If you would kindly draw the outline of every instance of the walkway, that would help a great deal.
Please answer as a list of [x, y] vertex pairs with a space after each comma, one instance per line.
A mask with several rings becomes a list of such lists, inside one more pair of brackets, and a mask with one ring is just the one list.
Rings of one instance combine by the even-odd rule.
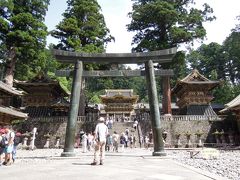
[[82, 153], [80, 148], [76, 150], [78, 156], [71, 158], [63, 158], [58, 156], [63, 151], [59, 149], [55, 150], [52, 149], [46, 150], [47, 149], [31, 151], [19, 151], [17, 162], [11, 166], [0, 166], [0, 173], [1, 179], [16, 180], [65, 180], [78, 180], [80, 179], [93, 180], [146, 180], [206, 180], [215, 179], [220, 180], [220, 178], [208, 173], [197, 170], [177, 163], [172, 160], [170, 156], [164, 157], [155, 157], [151, 156], [151, 152], [148, 150], [138, 149], [128, 149], [124, 152], [117, 153], [107, 152], [104, 166], [91, 166], [90, 164], [93, 158], [93, 152]]

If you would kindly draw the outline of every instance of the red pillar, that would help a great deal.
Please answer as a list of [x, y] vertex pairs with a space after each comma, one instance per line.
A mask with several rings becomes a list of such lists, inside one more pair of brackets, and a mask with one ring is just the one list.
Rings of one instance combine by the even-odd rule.
[[163, 88], [163, 92], [162, 105], [163, 115], [166, 114], [172, 114], [171, 105], [171, 94], [170, 81], [170, 77], [168, 76], [164, 76], [163, 78], [162, 76]]

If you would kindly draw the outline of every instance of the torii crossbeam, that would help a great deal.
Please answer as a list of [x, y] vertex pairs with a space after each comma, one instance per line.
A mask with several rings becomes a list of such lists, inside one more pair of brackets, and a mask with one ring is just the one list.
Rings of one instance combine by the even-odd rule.
[[147, 83], [150, 108], [150, 116], [152, 127], [153, 133], [154, 149], [153, 156], [165, 156], [164, 147], [162, 136], [161, 128], [159, 107], [157, 95], [157, 90], [156, 86], [154, 68], [153, 63], [156, 62], [162, 64], [166, 63], [170, 63], [177, 50], [176, 48], [171, 48], [169, 49], [149, 52], [135, 53], [85, 53], [73, 52], [58, 50], [53, 50], [53, 54], [59, 62], [66, 63], [75, 63], [73, 82], [72, 87], [70, 107], [70, 112], [68, 118], [65, 141], [64, 151], [60, 156], [75, 156], [74, 149], [74, 143], [76, 127], [76, 123], [78, 112], [80, 95], [81, 85], [83, 73], [83, 62], [90, 63], [109, 63], [128, 64], [145, 63], [145, 72]]

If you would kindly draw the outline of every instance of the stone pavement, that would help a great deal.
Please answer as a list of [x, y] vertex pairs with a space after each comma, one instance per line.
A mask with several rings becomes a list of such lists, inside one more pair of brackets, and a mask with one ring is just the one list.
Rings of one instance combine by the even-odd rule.
[[90, 164], [93, 159], [93, 152], [82, 153], [80, 149], [76, 149], [77, 156], [75, 157], [67, 158], [59, 157], [62, 151], [61, 149], [55, 150], [36, 150], [32, 151], [18, 152], [18, 158], [13, 166], [0, 166], [0, 178], [10, 180], [77, 180], [81, 179], [86, 180], [140, 180], [206, 180], [215, 179], [220, 180], [221, 178], [213, 175], [206, 172], [200, 171], [191, 167], [180, 164], [172, 160], [171, 156], [161, 157], [153, 157], [150, 150], [141, 149], [135, 148], [137, 149], [128, 149], [123, 152], [116, 153], [110, 152], [106, 152], [106, 158], [103, 165], [91, 166]]

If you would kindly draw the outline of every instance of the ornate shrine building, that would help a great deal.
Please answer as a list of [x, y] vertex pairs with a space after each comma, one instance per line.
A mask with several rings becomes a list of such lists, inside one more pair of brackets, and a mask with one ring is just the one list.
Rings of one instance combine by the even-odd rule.
[[69, 109], [69, 102], [64, 98], [69, 96], [69, 95], [61, 86], [59, 82], [51, 79], [45, 75], [41, 73], [36, 76], [36, 77], [29, 81], [15, 81], [15, 83], [16, 87], [25, 91], [26, 93], [27, 94], [22, 97], [22, 106], [25, 107], [25, 113], [29, 113], [29, 117], [36, 117], [57, 116], [67, 116]]
[[19, 91], [14, 88], [9, 86], [1, 81], [0, 82], [0, 126], [9, 125], [15, 120], [23, 120], [27, 118], [28, 116], [27, 114], [20, 112], [20, 110], [16, 108], [19, 107], [19, 96], [23, 96], [23, 92]]
[[105, 90], [106, 94], [101, 96], [100, 96], [102, 103], [103, 105], [104, 103], [104, 109], [100, 111], [101, 114], [105, 114], [106, 117], [113, 118], [116, 120], [125, 119], [131, 119], [132, 116], [135, 116], [134, 108], [134, 104], [136, 104], [138, 99], [138, 96], [133, 94], [133, 90], [131, 89], [107, 89], [109, 90]]
[[177, 82], [175, 86], [172, 90], [172, 93], [177, 97], [177, 101], [176, 104], [179, 108], [179, 114], [182, 115], [198, 115], [213, 116], [217, 116], [215, 112], [213, 110], [210, 104], [211, 100], [214, 98], [211, 93], [210, 91], [219, 85], [220, 81], [212, 81], [208, 79], [199, 73], [198, 70], [194, 69], [190, 74], [181, 80]]
[[225, 113], [232, 112], [236, 117], [237, 122], [238, 126], [238, 130], [240, 133], [240, 95], [239, 95], [231, 101], [229, 103], [225, 104], [225, 108], [224, 109], [219, 112], [221, 113]]

